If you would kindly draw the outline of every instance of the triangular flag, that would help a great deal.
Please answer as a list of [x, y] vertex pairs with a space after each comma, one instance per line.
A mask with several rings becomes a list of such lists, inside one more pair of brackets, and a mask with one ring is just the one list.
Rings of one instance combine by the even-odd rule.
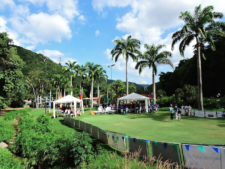
[[185, 145], [186, 150], [189, 151], [190, 149], [190, 145]]
[[213, 147], [213, 150], [217, 153], [219, 153], [219, 148], [215, 147]]
[[177, 143], [173, 143], [173, 145], [175, 148], [176, 150], [178, 148]]
[[125, 138], [129, 138], [129, 136], [125, 136]]
[[133, 138], [133, 142], [136, 142], [136, 138]]
[[150, 140], [145, 140], [146, 143], [150, 142], [148, 141]]
[[122, 141], [123, 140], [126, 138], [122, 137]]
[[107, 136], [109, 139], [109, 134]]
[[140, 142], [143, 142], [143, 139], [139, 139]]
[[164, 144], [164, 148], [167, 148], [167, 143], [162, 143]]
[[198, 146], [198, 149], [202, 152], [204, 152], [204, 147], [202, 146]]
[[114, 140], [114, 136], [112, 136], [113, 141]]
[[116, 137], [117, 141], [119, 140], [119, 136]]
[[158, 146], [158, 142], [156, 141], [154, 141], [154, 143], [157, 147]]

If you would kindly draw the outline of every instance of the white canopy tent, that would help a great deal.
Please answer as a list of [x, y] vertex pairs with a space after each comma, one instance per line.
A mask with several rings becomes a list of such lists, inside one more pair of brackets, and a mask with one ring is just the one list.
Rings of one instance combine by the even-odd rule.
[[83, 101], [70, 95], [68, 95], [66, 96], [54, 101], [53, 104], [53, 116], [55, 119], [55, 106], [56, 104], [60, 104], [73, 103], [74, 105], [74, 112], [76, 113], [77, 102], [78, 104], [79, 102], [82, 110], [82, 113], [84, 113], [83, 105]]
[[132, 93], [130, 94], [117, 99], [117, 109], [119, 105], [120, 100], [121, 101], [145, 101], [145, 107], [147, 112], [148, 112], [149, 100], [150, 102], [149, 98], [136, 93]]

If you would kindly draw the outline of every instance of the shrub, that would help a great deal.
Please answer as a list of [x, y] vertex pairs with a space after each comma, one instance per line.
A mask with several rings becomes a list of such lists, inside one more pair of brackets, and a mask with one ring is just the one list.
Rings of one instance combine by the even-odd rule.
[[29, 110], [30, 112], [31, 110], [29, 107], [28, 109], [24, 109], [13, 111], [11, 111], [5, 114], [4, 117], [5, 120], [11, 120], [16, 119], [18, 115], [23, 115], [28, 114]]
[[71, 156], [74, 160], [74, 164], [75, 166], [79, 166], [81, 163], [85, 163], [87, 164], [93, 159], [95, 154], [92, 144], [92, 140], [88, 134], [86, 133], [80, 133], [76, 135], [75, 135], [73, 139], [72, 138], [71, 147]]
[[0, 169], [22, 169], [26, 167], [23, 167], [21, 163], [18, 159], [14, 158], [10, 151], [7, 149], [0, 148]]
[[218, 99], [216, 98], [210, 97], [212, 98], [204, 98], [204, 107], [207, 108], [212, 109], [219, 108], [220, 107], [220, 103]]
[[175, 103], [175, 99], [174, 96], [163, 96], [165, 97], [161, 97], [161, 98], [157, 100], [157, 102], [160, 106], [161, 107], [166, 106], [167, 108], [170, 104], [174, 104]]
[[5, 141], [3, 142], [8, 142], [11, 137], [13, 137], [15, 130], [13, 126], [13, 122], [11, 121], [5, 121], [4, 119], [0, 119], [0, 142]]
[[12, 151], [17, 154], [29, 159], [28, 163], [28, 167], [53, 168], [57, 166], [62, 168], [79, 166], [83, 163], [88, 164], [95, 156], [98, 152], [99, 148], [95, 144], [87, 133], [77, 133], [74, 135], [60, 135], [55, 133], [48, 127], [50, 123], [49, 122], [50, 119], [44, 115], [40, 115], [36, 120], [33, 120], [31, 116], [27, 116], [22, 118], [19, 128], [20, 128], [20, 132], [16, 139], [16, 143], [14, 147], [12, 147]]

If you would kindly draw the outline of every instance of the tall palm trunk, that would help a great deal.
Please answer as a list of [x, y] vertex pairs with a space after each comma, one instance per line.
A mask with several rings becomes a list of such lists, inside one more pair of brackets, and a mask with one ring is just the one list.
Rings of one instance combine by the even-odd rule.
[[129, 92], [128, 79], [128, 60], [126, 60], [126, 93], [128, 96]]
[[153, 90], [153, 103], [155, 106], [156, 102], [156, 91], [155, 78], [155, 73], [153, 69], [152, 71], [152, 76]]
[[93, 89], [94, 79], [92, 77], [91, 88], [91, 108], [93, 108]]
[[72, 74], [70, 78], [71, 78], [71, 85], [70, 83], [71, 91], [71, 96], [73, 96], [72, 83]]
[[98, 93], [98, 104], [100, 104], [100, 95], [99, 82], [97, 87]]
[[198, 56], [197, 61], [197, 69], [198, 77], [197, 75], [198, 79], [198, 109], [202, 111], [204, 111], [203, 102], [203, 97], [202, 82], [202, 73], [201, 60], [200, 47], [200, 43], [197, 43]]

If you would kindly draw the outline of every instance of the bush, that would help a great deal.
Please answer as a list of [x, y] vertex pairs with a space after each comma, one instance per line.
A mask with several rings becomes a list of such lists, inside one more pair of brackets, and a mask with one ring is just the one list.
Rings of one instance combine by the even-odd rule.
[[161, 107], [167, 107], [171, 104], [174, 104], [175, 102], [175, 97], [173, 96], [163, 96], [165, 97], [161, 97], [161, 98], [157, 100], [157, 102], [160, 106]]
[[85, 163], [87, 164], [93, 159], [95, 154], [92, 144], [92, 140], [88, 134], [86, 133], [80, 133], [82, 134], [75, 135], [71, 143], [71, 155], [74, 160], [74, 164], [75, 166], [79, 166], [81, 163]]
[[30, 107], [29, 109], [24, 109], [13, 111], [11, 111], [5, 114], [4, 117], [5, 120], [12, 120], [17, 118], [19, 114], [20, 115], [23, 115], [28, 114], [29, 111], [31, 111]]
[[4, 98], [0, 96], [0, 110], [6, 108], [7, 107], [7, 103], [6, 103]]
[[0, 169], [22, 169], [26, 167], [23, 167], [20, 161], [14, 157], [13, 156], [10, 151], [7, 150], [9, 149], [6, 149], [0, 148]]
[[95, 145], [89, 135], [85, 133], [77, 133], [74, 135], [59, 135], [53, 132], [49, 127], [49, 118], [44, 115], [41, 115], [34, 121], [31, 116], [27, 116], [22, 118], [19, 128], [20, 128], [20, 133], [16, 139], [16, 143], [14, 147], [12, 147], [12, 151], [21, 156], [29, 159], [28, 163], [28, 167], [53, 168], [57, 166], [63, 168], [80, 166], [83, 163], [88, 164], [95, 156], [98, 152], [99, 148], [93, 145]]
[[210, 97], [212, 98], [204, 98], [204, 107], [207, 108], [211, 109], [220, 108], [220, 103], [218, 99], [216, 98]]
[[3, 142], [7, 142], [9, 141], [11, 137], [13, 137], [15, 130], [13, 126], [13, 122], [11, 121], [6, 121], [2, 119], [0, 119], [0, 142], [5, 141]]

